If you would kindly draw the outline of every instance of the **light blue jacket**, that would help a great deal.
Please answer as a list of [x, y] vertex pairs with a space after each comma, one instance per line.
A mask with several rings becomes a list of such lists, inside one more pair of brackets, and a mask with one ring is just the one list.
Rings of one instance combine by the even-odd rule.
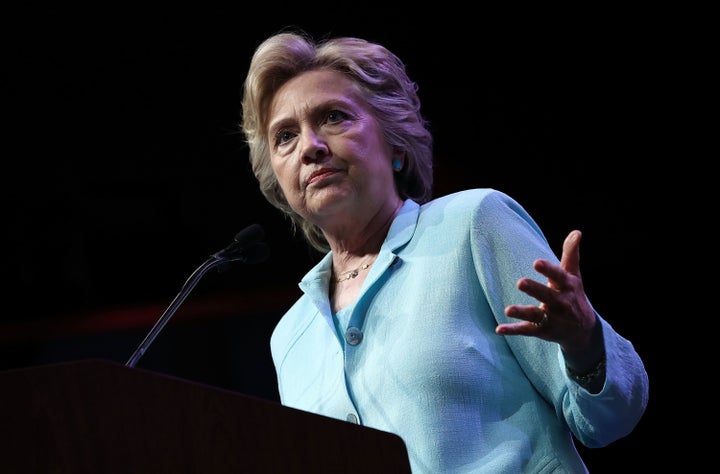
[[545, 281], [531, 266], [537, 257], [558, 261], [536, 223], [516, 201], [493, 189], [475, 189], [444, 196], [422, 206], [408, 199], [394, 220], [375, 263], [370, 268], [355, 306], [342, 310], [334, 320], [327, 297], [332, 255], [328, 254], [300, 281], [304, 293], [280, 320], [271, 337], [271, 351], [277, 373], [281, 404], [400, 435], [406, 444], [413, 473], [516, 473], [587, 472], [573, 444], [572, 435], [589, 447], [601, 447], [630, 433], [644, 412], [648, 397], [648, 378], [643, 364], [631, 343], [616, 333], [607, 321], [601, 319], [607, 360], [607, 378], [601, 393], [591, 394], [568, 378], [560, 346], [532, 337], [495, 335], [495, 325], [508, 321], [503, 309], [510, 304], [539, 304], [516, 288], [517, 279], [527, 277]]

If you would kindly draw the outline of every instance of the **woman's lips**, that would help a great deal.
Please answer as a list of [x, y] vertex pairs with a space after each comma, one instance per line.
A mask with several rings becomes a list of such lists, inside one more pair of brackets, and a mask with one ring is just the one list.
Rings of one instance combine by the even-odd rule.
[[322, 168], [324, 169], [317, 170], [310, 174], [305, 183], [307, 187], [308, 186], [338, 172], [338, 169]]

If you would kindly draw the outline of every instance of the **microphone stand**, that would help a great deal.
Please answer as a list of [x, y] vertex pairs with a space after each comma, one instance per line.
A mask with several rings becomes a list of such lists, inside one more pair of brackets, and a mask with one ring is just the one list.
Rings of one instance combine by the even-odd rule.
[[134, 367], [137, 362], [144, 354], [147, 349], [174, 314], [204, 274], [212, 268], [224, 262], [225, 260], [214, 255], [196, 269], [186, 282], [180, 291], [148, 334], [135, 351], [126, 364], [127, 367]]
[[226, 248], [214, 254], [192, 273], [177, 295], [132, 355], [125, 365], [127, 367], [134, 367], [137, 362], [144, 354], [147, 349], [161, 331], [205, 273], [211, 269], [223, 263], [239, 260], [251, 263], [267, 259], [268, 249], [267, 245], [261, 242], [252, 244], [248, 247], [242, 247], [243, 240], [258, 239], [262, 237], [262, 231], [256, 223], [242, 231], [235, 237], [235, 241]]

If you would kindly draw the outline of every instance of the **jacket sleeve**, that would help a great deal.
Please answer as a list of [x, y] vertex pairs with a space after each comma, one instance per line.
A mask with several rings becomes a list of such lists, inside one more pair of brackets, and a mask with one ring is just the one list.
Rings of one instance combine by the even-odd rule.
[[[642, 361], [631, 342], [619, 335], [610, 324], [597, 314], [602, 324], [607, 363], [605, 384], [599, 393], [592, 394], [570, 379], [566, 372], [564, 360], [559, 345], [533, 337], [519, 336], [503, 336], [530, 381], [548, 402], [553, 405], [558, 416], [562, 418], [579, 441], [589, 447], [602, 447], [630, 433], [642, 417], [648, 402], [648, 376]], [[510, 322], [503, 312], [508, 304], [539, 304], [536, 300], [518, 290], [516, 286], [518, 278], [527, 277], [541, 280], [545, 278], [531, 267], [537, 257], [559, 262], [538, 225], [520, 204], [504, 193], [495, 191], [482, 196], [475, 210], [472, 226], [473, 257], [477, 274], [498, 323]]]

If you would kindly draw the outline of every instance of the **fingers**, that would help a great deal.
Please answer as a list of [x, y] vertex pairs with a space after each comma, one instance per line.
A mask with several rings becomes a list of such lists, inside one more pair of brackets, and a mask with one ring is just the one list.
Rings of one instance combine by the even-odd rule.
[[508, 317], [521, 320], [517, 322], [499, 324], [495, 330], [496, 334], [501, 335], [530, 335], [539, 336], [547, 325], [549, 320], [547, 313], [538, 306], [516, 305], [510, 305], [505, 309], [505, 313]]
[[579, 266], [579, 247], [582, 234], [579, 230], [573, 230], [568, 235], [563, 243], [562, 256], [559, 264], [543, 259], [537, 259], [533, 264], [533, 268], [539, 273], [547, 277], [547, 282], [543, 283], [527, 277], [521, 278], [517, 281], [517, 288], [540, 302], [540, 307], [545, 311], [567, 311], [567, 307], [573, 306], [574, 296], [583, 292]]
[[560, 265], [562, 269], [563, 269], [569, 273], [576, 275], [580, 274], [579, 268], [580, 254], [579, 250], [582, 233], [578, 230], [573, 230], [568, 235], [564, 241], [562, 249], [562, 253]]
[[508, 305], [505, 309], [505, 315], [514, 319], [518, 319], [537, 324], [542, 322], [548, 317], [545, 311], [541, 306], [527, 305]]
[[505, 308], [505, 315], [519, 321], [513, 322], [509, 322], [498, 324], [495, 329], [496, 334], [506, 336], [512, 336], [519, 335], [536, 337], [550, 341], [554, 341], [566, 331], [562, 322], [559, 326], [553, 323], [551, 316], [545, 310], [542, 305], [538, 306], [526, 305], [510, 305]]
[[586, 303], [579, 266], [580, 262], [579, 248], [582, 235], [579, 230], [572, 230], [563, 241], [562, 254], [559, 264], [545, 259], [537, 259], [533, 264], [534, 269], [548, 279], [545, 284], [530, 278], [519, 278], [516, 288], [540, 302], [538, 306], [520, 305], [510, 305], [505, 308], [505, 315], [520, 321], [498, 325], [495, 332], [502, 335], [527, 335], [555, 341], [577, 338], [577, 329], [581, 327], [578, 323], [585, 319], [584, 315], [592, 314], [592, 310], [584, 307]]
[[[568, 235], [563, 243], [561, 260], [560, 258], [559, 266], [545, 259], [538, 259], [533, 264], [533, 268], [538, 272], [548, 278], [548, 286], [553, 289], [558, 290], [566, 285], [568, 278], [568, 274], [575, 276], [580, 277], [580, 253], [579, 249], [582, 233], [578, 230], [573, 230]], [[526, 288], [520, 288], [520, 282], [518, 287], [525, 292]]]

